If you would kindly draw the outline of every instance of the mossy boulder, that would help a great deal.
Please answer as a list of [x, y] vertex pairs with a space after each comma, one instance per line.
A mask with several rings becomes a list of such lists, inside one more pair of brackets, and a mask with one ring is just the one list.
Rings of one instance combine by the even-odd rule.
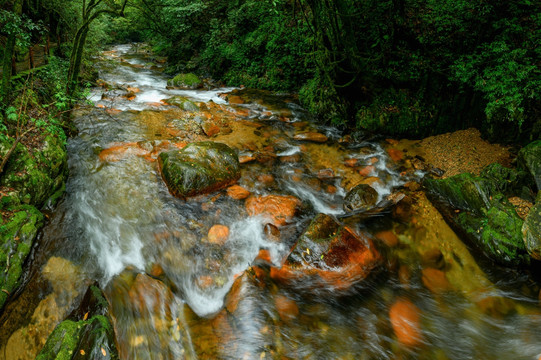
[[523, 235], [525, 244], [528, 252], [530, 256], [538, 260], [541, 260], [541, 191], [538, 191], [537, 197], [535, 205], [531, 208], [525, 221], [523, 225], [522, 230]]
[[502, 193], [509, 197], [514, 196], [529, 195], [531, 189], [535, 189], [535, 184], [528, 171], [520, 169], [514, 169], [502, 166], [502, 164], [494, 163], [485, 167], [481, 172], [480, 176], [489, 180], [493, 191]]
[[429, 195], [443, 211], [449, 221], [472, 239], [485, 253], [488, 257], [501, 264], [508, 266], [514, 266], [529, 263], [529, 259], [523, 239], [521, 230], [523, 223], [513, 207], [498, 189], [493, 180], [482, 177], [476, 177], [466, 172], [446, 179], [426, 179], [424, 183]]
[[202, 87], [202, 82], [195, 74], [191, 73], [185, 73], [176, 75], [173, 79], [168, 80], [168, 86], [184, 90], [188, 90], [195, 89]]
[[175, 96], [166, 100], [168, 104], [176, 106], [186, 111], [195, 112], [199, 111], [199, 107], [192, 101], [182, 96]]
[[528, 172], [532, 177], [537, 187], [537, 191], [541, 190], [541, 140], [537, 140], [529, 144], [520, 150], [517, 159], [519, 168], [520, 168]]
[[0, 287], [2, 291], [0, 293], [0, 311], [8, 298], [8, 294], [12, 294], [20, 284], [20, 279], [23, 272], [23, 266], [39, 229], [43, 224], [44, 217], [35, 207], [27, 205], [20, 205], [15, 207], [8, 207], [3, 209], [9, 211], [10, 215], [0, 227]]
[[108, 305], [100, 289], [93, 285], [87, 291], [82, 301], [81, 306], [72, 313], [69, 318], [60, 323], [56, 327], [48, 338], [45, 345], [36, 358], [37, 360], [92, 359], [119, 359], [118, 352], [114, 340], [114, 332], [112, 324], [110, 320], [106, 315]]
[[221, 143], [207, 141], [205, 142], [199, 142], [190, 144], [183, 149], [166, 152], [162, 152], [159, 156], [159, 164], [162, 177], [170, 191], [173, 195], [184, 198], [207, 193], [224, 188], [236, 182], [240, 176], [240, 167], [237, 154], [228, 146]]
[[24, 145], [19, 143], [10, 158], [7, 164], [2, 177], [0, 179], [0, 186], [5, 186], [11, 190], [10, 194], [18, 197], [21, 203], [34, 205], [38, 208], [42, 208], [50, 197], [63, 187], [65, 179], [67, 175], [67, 155], [66, 148], [62, 140], [57, 135], [47, 134], [40, 148], [29, 150]]

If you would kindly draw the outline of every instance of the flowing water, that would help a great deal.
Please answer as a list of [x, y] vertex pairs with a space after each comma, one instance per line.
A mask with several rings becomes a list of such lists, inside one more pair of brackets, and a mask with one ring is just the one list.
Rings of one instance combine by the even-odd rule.
[[[79, 134], [68, 142], [70, 174], [65, 195], [38, 240], [32, 257], [26, 286], [3, 313], [0, 334], [0, 359], [33, 359], [56, 324], [76, 308], [87, 286], [97, 280], [109, 301], [119, 352], [123, 359], [319, 359], [538, 359], [541, 354], [541, 316], [537, 296], [540, 287], [527, 275], [499, 268], [486, 274], [421, 193], [411, 194], [394, 208], [366, 216], [347, 216], [341, 206], [346, 191], [361, 180], [377, 189], [379, 201], [424, 174], [400, 169], [390, 160], [382, 142], [346, 142], [334, 129], [314, 128], [307, 114], [288, 96], [252, 91], [226, 97], [234, 88], [214, 88], [210, 90], [168, 90], [166, 78], [150, 54], [133, 45], [121, 45], [104, 54], [99, 64], [104, 86], [93, 90], [94, 106], [81, 107], [74, 118]], [[160, 177], [156, 159], [159, 152], [183, 147], [188, 141], [207, 140], [209, 131], [217, 133], [210, 139], [231, 145], [245, 161], [239, 183], [253, 195], [293, 195], [303, 203], [295, 216], [279, 228], [265, 226], [269, 218], [248, 215], [244, 201], [218, 192], [185, 201], [172, 196]], [[381, 254], [382, 262], [365, 278], [348, 285], [318, 282], [309, 275], [286, 283], [273, 276], [302, 232], [318, 212], [334, 216]], [[209, 241], [209, 229], [216, 225], [225, 225], [230, 233], [223, 245]], [[325, 134], [330, 140], [320, 143], [294, 140], [293, 135], [310, 130]], [[166, 99], [182, 95], [198, 107], [169, 106]]]

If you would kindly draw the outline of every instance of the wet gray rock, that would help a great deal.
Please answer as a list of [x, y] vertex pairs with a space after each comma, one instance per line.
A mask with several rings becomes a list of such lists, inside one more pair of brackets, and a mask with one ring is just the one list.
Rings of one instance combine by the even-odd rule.
[[199, 142], [190, 144], [181, 150], [175, 150], [167, 152], [162, 152], [159, 156], [159, 164], [162, 177], [170, 191], [174, 195], [183, 198], [204, 194], [224, 188], [236, 182], [240, 176], [240, 167], [237, 154], [228, 146], [221, 143], [207, 141], [205, 142]]
[[536, 203], [530, 210], [522, 228], [522, 231], [526, 248], [531, 257], [538, 260], [541, 260], [541, 190], [537, 196]]
[[529, 144], [525, 147], [521, 149], [518, 155], [518, 163], [519, 167], [529, 172], [533, 178], [537, 187], [537, 191], [541, 190], [541, 140], [537, 140]]
[[359, 184], [351, 189], [346, 195], [344, 199], [343, 207], [346, 212], [362, 212], [370, 210], [377, 206], [378, 198], [378, 194], [376, 190], [369, 185], [365, 184]]

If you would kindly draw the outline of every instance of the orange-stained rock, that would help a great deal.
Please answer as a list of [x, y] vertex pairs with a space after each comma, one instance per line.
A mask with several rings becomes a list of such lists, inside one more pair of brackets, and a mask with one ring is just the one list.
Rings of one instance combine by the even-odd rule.
[[395, 139], [391, 139], [389, 138], [385, 140], [387, 141], [386, 142], [392, 145], [395, 145], [399, 143], [399, 141]]
[[225, 307], [229, 313], [233, 314], [237, 309], [238, 305], [244, 294], [246, 290], [247, 286], [248, 276], [245, 271], [241, 276], [238, 276], [235, 280], [230, 290], [226, 296], [224, 300]]
[[241, 155], [243, 156], [239, 156], [239, 163], [242, 164], [254, 161], [256, 157], [247, 155]]
[[232, 198], [236, 200], [239, 200], [247, 198], [252, 193], [246, 189], [239, 185], [234, 185], [228, 188], [227, 189], [227, 195]]
[[107, 107], [103, 104], [97, 104], [96, 107], [99, 108], [104, 108]]
[[106, 111], [107, 113], [112, 114], [117, 114], [122, 112], [123, 111], [118, 109], [112, 108], [107, 108]]
[[322, 169], [318, 171], [317, 176], [320, 179], [327, 179], [335, 177], [335, 174], [333, 169], [327, 168], [329, 169]]
[[392, 160], [396, 162], [402, 160], [403, 156], [403, 152], [400, 150], [390, 148], [392, 149], [388, 149], [387, 151]]
[[375, 167], [371, 165], [368, 165], [359, 170], [359, 174], [362, 176], [369, 176], [375, 169]]
[[360, 163], [359, 159], [353, 158], [348, 159], [344, 160], [344, 165], [348, 167], [356, 167], [360, 165]]
[[372, 157], [371, 159], [370, 157], [369, 163], [373, 165], [374, 164], [378, 162], [380, 160], [376, 157]]
[[243, 99], [240, 96], [236, 95], [228, 95], [227, 97], [227, 101], [231, 104], [243, 104], [245, 103]]
[[360, 182], [361, 184], [365, 184], [369, 185], [373, 187], [377, 183], [381, 185], [383, 185], [383, 183], [380, 178], [373, 176], [369, 176], [371, 177], [367, 177]]
[[213, 285], [214, 281], [212, 277], [208, 275], [201, 275], [203, 276], [199, 276], [196, 280], [197, 285], [202, 289], [206, 289]]
[[154, 277], [159, 277], [163, 275], [164, 273], [164, 271], [161, 265], [156, 263], [153, 263], [149, 274]]
[[284, 163], [297, 163], [301, 161], [302, 159], [300, 154], [293, 154], [295, 155], [281, 156], [280, 155], [279, 160]]
[[305, 132], [307, 133], [302, 133], [298, 134], [293, 137], [295, 140], [308, 141], [322, 143], [326, 142], [329, 139], [325, 135], [320, 133], [314, 132]]
[[221, 245], [225, 244], [229, 236], [229, 229], [227, 226], [221, 225], [218, 224], [211, 227], [208, 233], [208, 239], [210, 243]]
[[335, 194], [337, 191], [337, 190], [336, 186], [332, 185], [327, 185], [325, 189], [327, 193], [331, 194]]
[[220, 131], [220, 127], [218, 126], [214, 123], [209, 121], [205, 121], [201, 126], [205, 134], [209, 137], [211, 137], [217, 135]]
[[451, 289], [451, 285], [447, 279], [445, 274], [443, 271], [433, 268], [427, 268], [422, 270], [422, 281], [425, 286], [432, 292], [437, 294]]
[[272, 184], [275, 180], [274, 176], [273, 176], [269, 174], [261, 174], [263, 175], [259, 175], [257, 179], [258, 181], [259, 182], [267, 186]]
[[271, 224], [266, 224], [264, 228], [264, 232], [268, 240], [275, 242], [280, 242], [281, 236], [280, 230], [275, 226]]
[[151, 152], [142, 148], [135, 142], [130, 142], [118, 145], [112, 146], [109, 148], [102, 150], [99, 155], [99, 159], [102, 161], [112, 162], [119, 161], [129, 156], [148, 156]]
[[362, 238], [347, 226], [342, 226], [331, 216], [319, 213], [300, 238], [289, 256], [281, 268], [272, 267], [270, 274], [273, 279], [281, 282], [294, 284], [299, 282], [303, 282], [313, 288], [324, 288], [332, 290], [346, 290], [358, 282], [366, 279], [377, 265], [381, 264], [382, 260], [369, 238]]
[[261, 262], [271, 264], [271, 258], [270, 251], [266, 249], [261, 249], [258, 254], [258, 255], [254, 261], [259, 262]]
[[288, 195], [285, 196], [281, 195], [268, 195], [266, 196], [252, 196], [247, 199], [245, 204], [247, 211], [250, 216], [254, 216], [261, 215], [269, 219], [269, 220], [273, 225], [280, 226], [284, 225], [297, 213], [297, 208], [301, 205], [301, 201], [296, 197]]
[[140, 91], [140, 89], [136, 87], [133, 87], [129, 86], [125, 89], [129, 92], [135, 93], [139, 93]]
[[397, 338], [402, 344], [409, 347], [413, 347], [419, 345], [422, 339], [421, 327], [420, 326], [420, 311], [412, 302], [406, 299], [398, 299], [391, 307], [389, 313], [390, 322]]
[[299, 312], [299, 308], [294, 300], [290, 299], [283, 295], [275, 295], [275, 303], [276, 309], [282, 321], [287, 322], [291, 321], [298, 316]]
[[387, 245], [387, 246], [392, 247], [396, 246], [398, 243], [398, 239], [396, 235], [391, 231], [382, 231], [377, 233], [376, 232], [375, 237], [379, 240], [380, 240]]

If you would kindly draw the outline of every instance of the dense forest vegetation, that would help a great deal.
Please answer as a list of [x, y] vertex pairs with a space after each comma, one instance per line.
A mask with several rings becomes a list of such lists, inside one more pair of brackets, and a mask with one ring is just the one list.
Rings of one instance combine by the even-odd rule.
[[101, 44], [132, 41], [149, 41], [158, 53], [168, 56], [170, 74], [193, 72], [232, 85], [298, 93], [300, 102], [324, 122], [394, 135], [417, 137], [472, 126], [478, 127], [494, 139], [512, 141], [528, 141], [539, 137], [541, 104], [541, 9], [535, 1], [519, 0], [503, 2], [424, 0], [363, 1], [359, 0], [269, 0], [265, 1], [245, 0], [83, 0], [77, 1], [3, 0], [0, 6], [1, 39], [4, 51], [2, 79], [3, 115], [9, 108], [10, 101], [17, 97], [17, 84], [10, 92], [11, 70], [16, 61], [32, 60], [33, 45], [40, 44], [47, 50], [49, 66], [38, 75], [49, 80], [41, 95], [62, 104], [74, 94], [73, 84], [79, 81], [79, 69], [87, 81], [92, 79], [90, 59]]

